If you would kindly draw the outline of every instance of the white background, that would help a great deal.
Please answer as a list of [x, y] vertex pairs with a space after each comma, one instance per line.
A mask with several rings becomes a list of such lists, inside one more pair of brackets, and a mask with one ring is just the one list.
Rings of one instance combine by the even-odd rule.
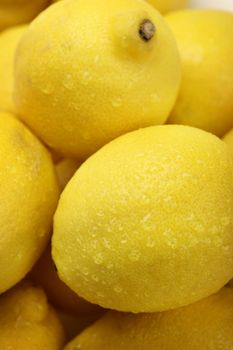
[[189, 7], [196, 7], [209, 8], [213, 8], [229, 10], [233, 12], [233, 0], [189, 0]]

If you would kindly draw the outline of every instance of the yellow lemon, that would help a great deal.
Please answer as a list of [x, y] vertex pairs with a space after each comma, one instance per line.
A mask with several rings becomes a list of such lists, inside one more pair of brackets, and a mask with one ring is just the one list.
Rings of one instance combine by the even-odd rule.
[[60, 321], [57, 315], [50, 305], [47, 302], [45, 294], [40, 288], [35, 287], [28, 283], [24, 282], [15, 287], [0, 297], [0, 346], [1, 350], [40, 350], [44, 349], [49, 350], [62, 350], [64, 341], [64, 332]]
[[185, 126], [166, 125], [151, 127], [135, 131], [120, 137], [104, 147], [83, 163], [66, 187], [62, 195], [55, 215], [52, 253], [60, 277], [68, 286], [85, 299], [110, 309], [134, 312], [149, 312], [160, 311], [185, 305], [196, 301], [217, 291], [231, 279], [233, 274], [233, 158], [225, 144], [215, 136], [199, 129]]
[[17, 45], [20, 39], [25, 31], [27, 27], [26, 25], [21, 25], [4, 31], [4, 32], [0, 33], [0, 53], [1, 51], [0, 60], [0, 111], [14, 112], [13, 96], [14, 74], [13, 76], [14, 61], [14, 57]]
[[176, 12], [169, 14], [166, 18], [177, 40], [183, 64], [183, 75], [179, 97], [168, 121], [169, 123], [191, 125], [211, 132], [219, 136], [223, 136], [229, 129], [233, 127], [233, 101], [232, 97], [233, 87], [233, 34], [233, 14], [229, 12], [209, 10], [183, 10], [185, 11]]
[[131, 130], [146, 126], [164, 123], [173, 107], [178, 91], [181, 73], [181, 65], [177, 47], [173, 36], [164, 19], [152, 6], [141, 0], [69, 0], [60, 2], [50, 7], [33, 22], [24, 36], [17, 51], [15, 96], [18, 111], [22, 118], [46, 144], [71, 157], [84, 159], [112, 139]]
[[76, 161], [78, 160], [70, 159], [63, 159], [56, 164], [56, 170], [58, 178], [59, 183], [61, 190], [63, 190], [70, 179], [74, 174], [80, 165], [80, 162]]
[[233, 290], [229, 288], [223, 288], [220, 292], [194, 304], [178, 309], [161, 313], [132, 315], [134, 314], [123, 314], [115, 312], [110, 312], [66, 346], [64, 350], [75, 350], [79, 349], [86, 350], [140, 350], [144, 349], [149, 350], [209, 350], [218, 349], [233, 350]]
[[51, 248], [50, 245], [35, 266], [31, 274], [32, 280], [42, 286], [46, 293], [50, 301], [57, 307], [65, 312], [73, 314], [86, 314], [90, 313], [101, 314], [101, 308], [88, 302], [81, 298], [60, 280], [57, 274], [56, 269], [53, 263], [51, 256]]
[[0, 31], [8, 27], [14, 26], [19, 24], [26, 23], [30, 21], [49, 4], [50, 0], [0, 0]]
[[53, 215], [58, 201], [58, 187], [54, 167], [49, 154], [45, 148], [27, 128], [19, 121], [9, 114], [0, 113], [0, 196], [1, 200], [0, 213], [1, 240], [0, 249], [0, 293], [10, 288], [25, 276], [30, 270], [45, 248], [50, 236]]
[[152, 5], [163, 14], [168, 12], [180, 9], [186, 7], [187, 3], [187, 0], [146, 0]]

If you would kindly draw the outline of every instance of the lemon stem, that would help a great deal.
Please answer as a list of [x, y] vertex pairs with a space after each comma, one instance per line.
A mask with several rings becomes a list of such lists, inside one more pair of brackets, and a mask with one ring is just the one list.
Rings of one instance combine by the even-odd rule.
[[139, 34], [141, 38], [145, 41], [150, 41], [153, 37], [156, 31], [156, 28], [152, 21], [151, 21], [148, 19], [144, 19], [141, 23], [139, 29]]

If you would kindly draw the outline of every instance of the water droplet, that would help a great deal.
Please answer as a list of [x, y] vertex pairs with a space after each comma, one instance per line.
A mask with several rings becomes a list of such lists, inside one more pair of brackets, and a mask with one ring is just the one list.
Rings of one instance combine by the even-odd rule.
[[117, 293], [121, 293], [123, 289], [122, 288], [121, 286], [117, 285], [114, 287], [114, 291]]
[[97, 296], [101, 298], [104, 298], [104, 294], [101, 292], [97, 292]]
[[143, 222], [141, 223], [145, 223], [151, 218], [151, 214], [149, 213], [145, 215], [141, 221]]
[[112, 263], [108, 263], [107, 265], [107, 269], [111, 270], [113, 268], [113, 264]]
[[113, 107], [116, 108], [120, 107], [122, 104], [122, 99], [117, 97], [113, 99], [112, 100], [111, 102]]
[[99, 277], [95, 275], [92, 275], [92, 280], [96, 282], [99, 282]]
[[155, 246], [155, 242], [153, 237], [148, 237], [147, 239], [146, 246], [149, 248], [153, 248]]
[[86, 85], [88, 84], [91, 79], [91, 75], [89, 71], [84, 71], [82, 75], [83, 80], [83, 84]]
[[110, 241], [108, 239], [104, 238], [103, 239], [103, 244], [105, 248], [109, 249], [110, 247]]
[[195, 227], [196, 232], [200, 233], [204, 232], [204, 228], [202, 224], [198, 223], [200, 224], [196, 224]]
[[140, 251], [135, 249], [136, 250], [132, 250], [128, 256], [131, 261], [134, 262], [138, 261], [139, 260], [141, 255]]
[[100, 56], [98, 55], [96, 55], [94, 59], [94, 62], [97, 63], [100, 61]]
[[41, 85], [41, 90], [44, 94], [48, 95], [53, 93], [54, 91], [54, 86], [51, 84], [47, 83], [46, 85], [42, 86]]
[[189, 173], [183, 173], [182, 176], [184, 178], [189, 178], [193, 176]]
[[67, 74], [64, 79], [63, 81], [63, 85], [66, 89], [71, 90], [72, 90], [72, 89], [74, 85], [73, 79], [71, 74]]
[[103, 263], [103, 257], [101, 253], [98, 254], [93, 257], [93, 261], [94, 259], [95, 264], [99, 265]]
[[89, 273], [89, 272], [88, 268], [84, 267], [83, 268], [83, 273], [86, 277]]
[[156, 103], [160, 102], [161, 99], [160, 99], [159, 95], [155, 92], [156, 93], [152, 93], [151, 96], [152, 102], [156, 102]]
[[164, 198], [164, 202], [166, 203], [170, 203], [172, 201], [172, 197], [170, 196], [168, 196]]

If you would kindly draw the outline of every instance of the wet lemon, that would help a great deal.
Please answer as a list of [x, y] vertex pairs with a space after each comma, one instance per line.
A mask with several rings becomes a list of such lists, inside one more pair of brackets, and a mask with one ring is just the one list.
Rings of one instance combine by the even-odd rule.
[[14, 112], [13, 93], [14, 77], [13, 73], [14, 67], [14, 58], [17, 45], [28, 25], [21, 25], [4, 31], [4, 32], [0, 33], [0, 53], [1, 51], [0, 60], [0, 111]]
[[85, 314], [95, 313], [101, 315], [101, 308], [88, 302], [81, 298], [60, 280], [57, 274], [56, 269], [51, 257], [51, 249], [50, 245], [35, 266], [32, 272], [31, 276], [32, 280], [39, 284], [39, 285], [43, 287], [50, 301], [57, 307], [67, 313], [77, 315], [82, 314], [85, 319]]
[[78, 0], [69, 0], [60, 2], [50, 7], [33, 22], [19, 45], [16, 60], [16, 77], [15, 94], [17, 109], [22, 118], [46, 144], [71, 157], [84, 159], [109, 141], [128, 131], [151, 125], [160, 124], [165, 122], [174, 104], [178, 91], [181, 73], [180, 59], [174, 38], [164, 19], [153, 7], [144, 1], [132, 0]]
[[233, 271], [233, 158], [226, 144], [213, 135], [201, 130], [185, 126], [166, 125], [147, 128], [132, 132], [112, 141], [83, 163], [66, 187], [62, 195], [55, 215], [53, 241], [53, 256], [61, 279], [72, 289], [87, 300], [105, 307], [122, 311], [141, 312], [149, 312], [160, 311], [178, 307], [194, 302], [215, 292], [225, 285], [232, 277]]
[[205, 350], [222, 349], [233, 350], [233, 290], [229, 288], [223, 288], [220, 292], [194, 304], [178, 309], [161, 313], [131, 315], [133, 314], [123, 314], [114, 312], [110, 312], [100, 320], [67, 345], [64, 350], [75, 350], [79, 349], [86, 350], [140, 350], [144, 349], [149, 350]]
[[15, 287], [0, 297], [0, 346], [1, 350], [8, 350], [12, 349], [17, 350], [40, 350], [44, 349], [49, 350], [60, 350], [63, 348], [64, 340], [64, 332], [60, 321], [56, 313], [48, 303], [44, 292], [39, 288], [33, 286], [29, 283], [24, 282]]
[[179, 97], [168, 121], [168, 123], [191, 125], [211, 132], [219, 136], [223, 136], [227, 131], [233, 127], [233, 101], [232, 97], [233, 85], [233, 35], [229, 34], [233, 32], [233, 13], [214, 10], [183, 10], [185, 11], [176, 12], [169, 14], [166, 18], [177, 40], [183, 64], [183, 75]]
[[27, 128], [19, 121], [9, 114], [0, 113], [0, 196], [1, 200], [0, 213], [1, 240], [0, 249], [0, 293], [10, 288], [25, 276], [30, 270], [45, 248], [50, 237], [53, 216], [58, 200], [58, 186], [54, 167], [50, 156], [48, 152], [45, 148]]

